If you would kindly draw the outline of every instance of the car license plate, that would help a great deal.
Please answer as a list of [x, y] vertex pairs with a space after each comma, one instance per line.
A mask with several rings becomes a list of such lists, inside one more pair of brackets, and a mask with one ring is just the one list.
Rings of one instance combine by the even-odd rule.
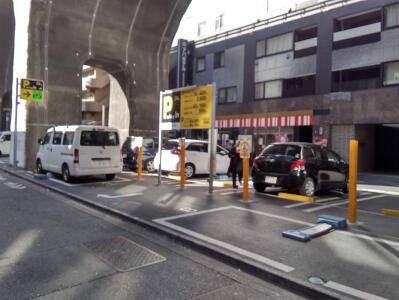
[[266, 176], [265, 181], [266, 183], [275, 184], [277, 183], [277, 177], [270, 176]]

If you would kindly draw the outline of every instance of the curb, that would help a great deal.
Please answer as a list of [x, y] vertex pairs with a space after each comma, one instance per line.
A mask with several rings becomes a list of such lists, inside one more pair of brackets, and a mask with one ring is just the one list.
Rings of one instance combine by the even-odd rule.
[[70, 193], [55, 187], [44, 184], [42, 180], [37, 180], [7, 169], [0, 167], [1, 170], [13, 176], [62, 195], [80, 203], [105, 213], [138, 225], [157, 233], [165, 235], [173, 240], [207, 254], [212, 256], [212, 257], [239, 269], [278, 285], [311, 297], [315, 299], [331, 300], [340, 299], [351, 299], [342, 295], [286, 275], [281, 272], [257, 263], [246, 258], [241, 257], [237, 254], [224, 251], [217, 247], [195, 239], [187, 235], [181, 234], [152, 222], [143, 219], [138, 217], [132, 216], [123, 212]]

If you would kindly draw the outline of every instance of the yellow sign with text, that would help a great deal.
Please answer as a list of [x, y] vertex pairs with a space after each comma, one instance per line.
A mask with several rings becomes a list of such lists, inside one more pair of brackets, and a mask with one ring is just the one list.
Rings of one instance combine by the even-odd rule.
[[240, 157], [243, 158], [250, 158], [251, 145], [249, 139], [241, 139], [239, 145], [239, 149]]
[[212, 112], [212, 100], [213, 92], [212, 85], [207, 85], [190, 90], [181, 92], [180, 115], [180, 129], [204, 129], [211, 128]]
[[34, 101], [41, 101], [43, 98], [43, 90], [44, 82], [40, 80], [24, 79], [22, 79], [20, 83], [21, 88], [20, 91], [20, 98], [25, 100]]

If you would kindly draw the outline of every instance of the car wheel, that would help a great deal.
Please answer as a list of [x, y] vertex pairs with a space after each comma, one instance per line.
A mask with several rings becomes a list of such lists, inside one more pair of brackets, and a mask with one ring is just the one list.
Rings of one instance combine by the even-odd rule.
[[106, 175], [106, 180], [113, 180], [115, 178], [115, 174], [106, 174], [105, 177]]
[[155, 171], [154, 160], [152, 159], [148, 159], [145, 164], [145, 167], [147, 171], [151, 173]]
[[256, 183], [254, 183], [254, 189], [258, 192], [264, 192], [266, 187], [264, 184]]
[[36, 170], [38, 174], [44, 174], [47, 172], [43, 169], [41, 161], [39, 158], [36, 162]]
[[300, 189], [300, 194], [305, 196], [312, 197], [314, 196], [316, 187], [315, 182], [311, 177], [306, 177]]
[[186, 163], [185, 168], [185, 174], [186, 178], [192, 178], [195, 174], [195, 166], [191, 163]]
[[72, 180], [68, 166], [65, 163], [62, 167], [62, 179], [66, 182], [71, 182], [71, 178]]

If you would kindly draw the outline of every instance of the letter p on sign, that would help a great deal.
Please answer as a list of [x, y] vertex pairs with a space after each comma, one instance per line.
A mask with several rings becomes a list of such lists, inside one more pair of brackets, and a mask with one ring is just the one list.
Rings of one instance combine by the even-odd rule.
[[167, 116], [172, 112], [173, 108], [173, 100], [172, 96], [165, 96], [163, 100], [163, 119], [166, 120], [172, 117], [168, 116], [170, 117]]

